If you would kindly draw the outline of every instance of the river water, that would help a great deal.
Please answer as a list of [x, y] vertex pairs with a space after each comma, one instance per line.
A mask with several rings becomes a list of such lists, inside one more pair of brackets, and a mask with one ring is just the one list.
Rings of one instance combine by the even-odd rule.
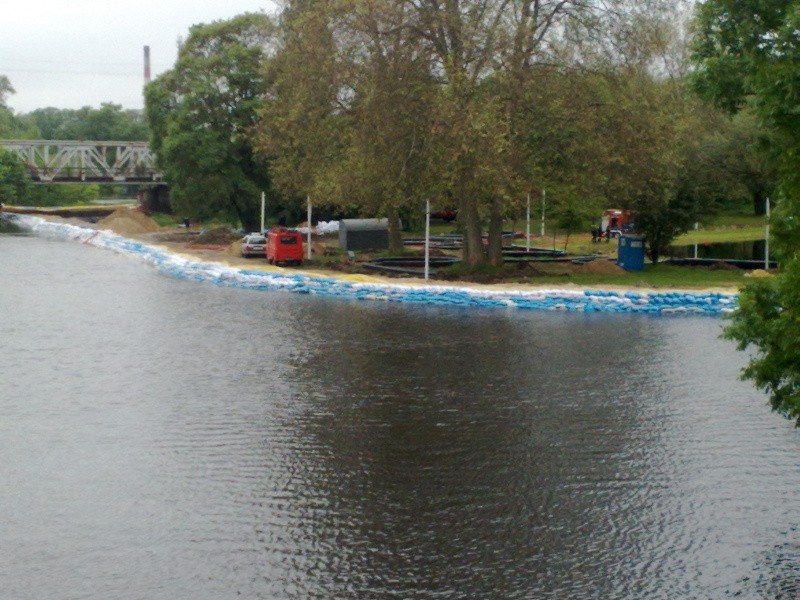
[[167, 277], [126, 256], [75, 243], [7, 233], [0, 235], [0, 596], [12, 599], [425, 598], [797, 598], [800, 593], [800, 432], [767, 407], [764, 395], [736, 377], [745, 360], [720, 334], [722, 319], [431, 308], [225, 288]]

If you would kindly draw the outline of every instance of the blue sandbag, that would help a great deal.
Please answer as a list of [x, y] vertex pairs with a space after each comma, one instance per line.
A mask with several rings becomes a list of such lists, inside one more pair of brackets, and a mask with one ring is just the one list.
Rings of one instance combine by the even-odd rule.
[[487, 293], [462, 289], [444, 290], [440, 287], [417, 287], [404, 289], [396, 285], [370, 284], [358, 284], [327, 277], [316, 277], [304, 274], [276, 274], [248, 269], [237, 269], [214, 263], [188, 261], [145, 243], [121, 237], [113, 233], [46, 221], [38, 217], [13, 215], [14, 222], [39, 234], [62, 239], [70, 239], [135, 256], [152, 265], [164, 275], [230, 287], [321, 295], [330, 297], [437, 305], [462, 306], [491, 309], [502, 308], [515, 308], [525, 310], [559, 310], [589, 312], [630, 312], [650, 314], [704, 314], [717, 316], [734, 311], [738, 296], [719, 293], [695, 293], [667, 292], [651, 293], [630, 291], [621, 293], [615, 291], [586, 289], [578, 294], [562, 290], [550, 290], [547, 297], [539, 290], [514, 293], [499, 291]]

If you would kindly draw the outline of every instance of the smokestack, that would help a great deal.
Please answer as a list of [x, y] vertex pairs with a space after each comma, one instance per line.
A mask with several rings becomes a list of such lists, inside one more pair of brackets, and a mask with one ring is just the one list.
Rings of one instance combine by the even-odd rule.
[[147, 44], [144, 47], [144, 81], [145, 85], [149, 84], [151, 80], [150, 57], [150, 48]]

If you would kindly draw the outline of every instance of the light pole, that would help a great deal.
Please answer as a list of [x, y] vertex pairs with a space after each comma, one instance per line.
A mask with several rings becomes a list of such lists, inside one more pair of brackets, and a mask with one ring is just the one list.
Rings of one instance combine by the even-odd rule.
[[310, 194], [307, 198], [307, 257], [310, 261], [312, 257], [311, 236], [312, 204], [311, 206]]
[[424, 259], [424, 278], [427, 282], [429, 278], [429, 270], [430, 248], [429, 242], [430, 234], [430, 201], [426, 199], [426, 213], [425, 236]]
[[530, 230], [531, 208], [531, 203], [530, 192], [528, 192], [527, 197], [526, 227], [526, 252], [530, 252]]
[[261, 224], [260, 233], [264, 234], [265, 230], [265, 194], [262, 190], [261, 199]]
[[546, 192], [544, 188], [542, 190], [542, 200], [541, 223], [541, 236], [544, 237], [545, 233], [545, 208]]
[[764, 269], [767, 270], [769, 269], [769, 236], [770, 226], [769, 222], [770, 218], [770, 202], [767, 196], [765, 203], [766, 220], [765, 229], [765, 264]]

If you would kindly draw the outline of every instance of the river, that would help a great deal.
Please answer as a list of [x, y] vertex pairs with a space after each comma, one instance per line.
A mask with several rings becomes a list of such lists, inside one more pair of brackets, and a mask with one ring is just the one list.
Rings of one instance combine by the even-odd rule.
[[424, 598], [797, 598], [800, 593], [800, 431], [768, 409], [764, 395], [737, 378], [746, 358], [719, 337], [724, 320], [708, 317], [465, 309], [357, 301], [222, 287], [168, 277], [137, 260], [82, 244], [13, 233], [6, 227], [0, 238], [0, 596], [12, 599]]

